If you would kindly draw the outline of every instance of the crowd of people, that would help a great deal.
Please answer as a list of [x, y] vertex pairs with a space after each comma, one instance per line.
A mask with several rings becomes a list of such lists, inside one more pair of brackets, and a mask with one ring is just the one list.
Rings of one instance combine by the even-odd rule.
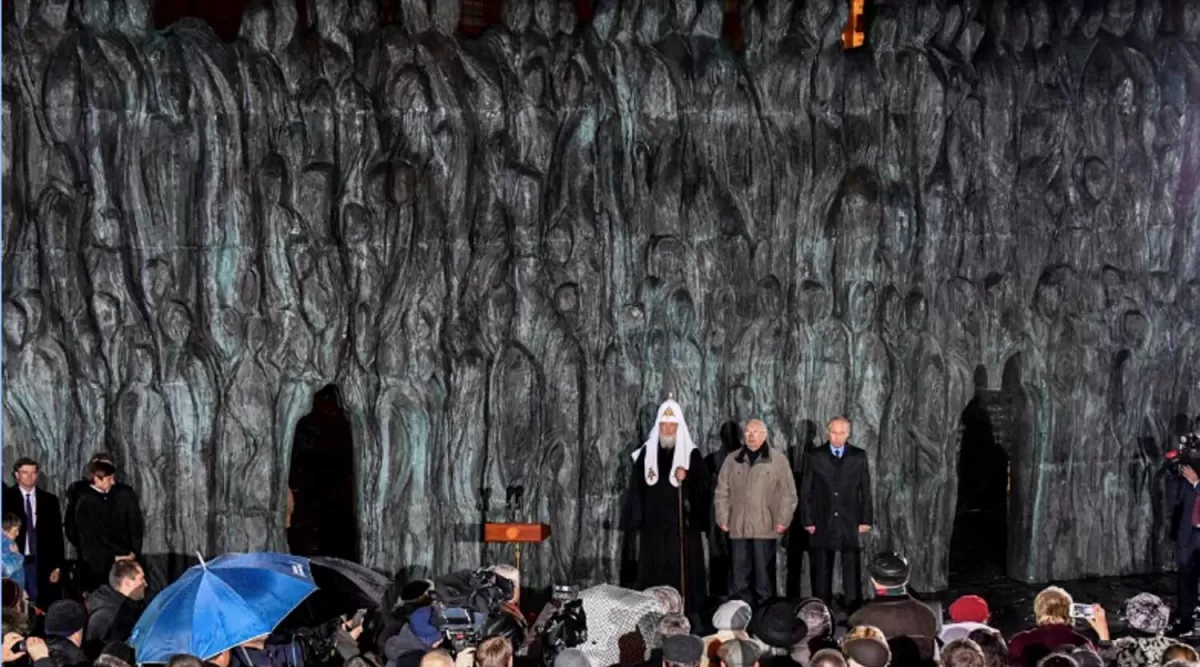
[[[1157, 596], [1145, 592], [1126, 601], [1121, 637], [1111, 636], [1105, 608], [1078, 604], [1061, 587], [1047, 587], [1033, 600], [1032, 626], [1007, 637], [992, 625], [986, 596], [964, 596], [948, 606], [946, 619], [909, 593], [909, 562], [897, 552], [879, 553], [866, 567], [870, 597], [859, 597], [857, 537], [871, 529], [870, 475], [864, 452], [848, 444], [850, 421], [840, 417], [830, 420], [828, 441], [805, 452], [804, 472], [798, 476], [767, 444], [766, 425], [756, 419], [745, 424], [741, 449], [725, 458], [705, 483], [703, 468], [677, 402], [664, 402], [645, 446], [635, 453], [631, 529], [642, 537], [643, 580], [637, 589], [604, 584], [555, 599], [535, 615], [522, 610], [520, 571], [504, 564], [439, 580], [394, 581], [368, 614], [336, 617], [320, 644], [270, 632], [208, 656], [181, 653], [169, 659], [171, 667], [508, 667], [518, 664], [565, 667], [1200, 667], [1194, 648], [1171, 637], [1173, 611]], [[13, 465], [14, 484], [4, 490], [3, 541], [3, 662], [11, 667], [131, 667], [140, 663], [131, 637], [146, 606], [146, 578], [140, 561], [142, 520], [136, 492], [117, 481], [113, 457], [103, 452], [89, 461], [86, 477], [67, 490], [64, 510], [56, 496], [38, 487], [38, 462], [23, 457]], [[813, 560], [812, 599], [779, 598], [773, 572], [775, 540], [794, 523], [809, 534]], [[705, 580], [684, 564], [704, 560], [696, 539], [709, 520], [726, 536], [733, 563], [727, 598], [712, 600]], [[831, 597], [834, 558], [842, 560], [845, 596], [837, 604]], [[456, 597], [468, 607], [468, 631], [454, 624], [448, 600]], [[567, 609], [577, 609], [583, 633], [561, 625]], [[66, 542], [75, 547], [77, 568], [68, 568]]]

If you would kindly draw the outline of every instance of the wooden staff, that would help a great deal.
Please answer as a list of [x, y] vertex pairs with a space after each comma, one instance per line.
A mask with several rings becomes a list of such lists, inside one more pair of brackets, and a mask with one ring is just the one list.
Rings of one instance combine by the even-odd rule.
[[684, 540], [684, 525], [683, 508], [682, 481], [676, 480], [678, 483], [677, 489], [678, 505], [679, 529], [680, 574], [680, 592], [686, 608], [686, 562]]

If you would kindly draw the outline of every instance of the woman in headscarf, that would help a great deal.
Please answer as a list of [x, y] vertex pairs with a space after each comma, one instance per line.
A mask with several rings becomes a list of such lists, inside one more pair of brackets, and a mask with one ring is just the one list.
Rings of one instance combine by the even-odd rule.
[[1126, 635], [1111, 642], [1102, 642], [1099, 649], [1107, 664], [1115, 664], [1119, 667], [1156, 667], [1161, 664], [1164, 652], [1175, 642], [1162, 634], [1169, 628], [1170, 609], [1159, 597], [1149, 593], [1141, 593], [1129, 599], [1125, 604], [1124, 616], [1129, 630]]

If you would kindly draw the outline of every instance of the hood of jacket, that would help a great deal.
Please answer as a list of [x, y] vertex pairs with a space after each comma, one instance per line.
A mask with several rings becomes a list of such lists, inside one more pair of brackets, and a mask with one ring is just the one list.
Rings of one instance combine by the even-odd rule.
[[89, 597], [86, 603], [86, 607], [89, 615], [94, 615], [97, 611], [105, 609], [117, 610], [130, 599], [117, 591], [107, 584], [105, 584], [95, 590]]

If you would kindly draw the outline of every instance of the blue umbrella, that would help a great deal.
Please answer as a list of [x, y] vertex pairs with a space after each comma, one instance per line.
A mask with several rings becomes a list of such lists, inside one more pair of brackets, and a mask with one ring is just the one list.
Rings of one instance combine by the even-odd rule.
[[177, 654], [188, 654], [207, 659], [256, 637], [269, 634], [280, 621], [316, 590], [308, 559], [289, 554], [265, 553], [227, 554], [189, 569], [182, 577], [159, 593], [148, 606], [133, 630], [129, 643], [136, 649], [138, 663], [164, 663]]

